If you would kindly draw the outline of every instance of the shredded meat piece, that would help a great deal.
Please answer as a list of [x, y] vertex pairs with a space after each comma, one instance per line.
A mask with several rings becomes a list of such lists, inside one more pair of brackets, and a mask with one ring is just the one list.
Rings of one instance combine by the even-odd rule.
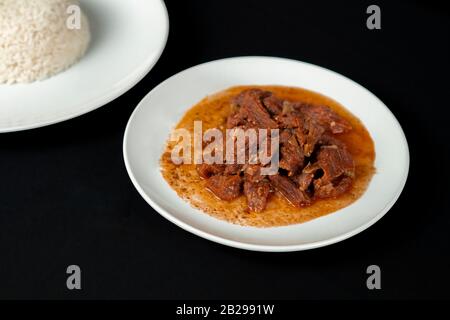
[[241, 117], [245, 117], [247, 121], [249, 126], [254, 128], [265, 129], [278, 128], [277, 124], [271, 117], [269, 113], [263, 104], [262, 99], [266, 97], [270, 94], [261, 90], [251, 89], [243, 92], [236, 98], [236, 102], [240, 107], [239, 113], [241, 113]]
[[345, 192], [350, 188], [355, 172], [355, 166], [352, 157], [345, 148], [341, 148], [336, 145], [332, 145], [330, 146], [322, 146], [319, 151], [317, 157], [317, 163], [306, 168], [305, 168], [304, 172], [314, 173], [321, 169], [322, 176], [314, 181], [314, 193], [317, 198], [335, 197]]
[[343, 176], [338, 183], [331, 183], [331, 182], [324, 184], [320, 184], [317, 179], [314, 183], [316, 191], [315, 192], [315, 197], [319, 198], [319, 199], [323, 198], [336, 197], [346, 192], [351, 188], [352, 183], [353, 179], [347, 176]]
[[269, 194], [271, 190], [269, 182], [266, 180], [262, 180], [257, 182], [246, 180], [244, 183], [244, 193], [247, 198], [248, 207], [251, 211], [258, 212], [263, 211], [266, 207]]
[[288, 175], [290, 176], [294, 175], [297, 171], [303, 167], [304, 157], [303, 151], [298, 143], [296, 138], [294, 134], [290, 134], [290, 138], [283, 137], [283, 142], [280, 150], [281, 158], [279, 164], [280, 168], [284, 169], [288, 171]]
[[242, 170], [243, 166], [242, 164], [238, 164], [234, 163], [235, 164], [229, 164], [225, 165], [225, 167], [224, 171], [223, 171], [225, 175], [234, 175], [239, 174]]
[[346, 120], [341, 117], [328, 107], [319, 105], [304, 104], [300, 106], [300, 112], [308, 117], [316, 120], [317, 122], [326, 127], [334, 134], [342, 133], [351, 130], [351, 125]]
[[308, 157], [312, 154], [317, 143], [325, 131], [325, 128], [321, 125], [315, 120], [311, 118], [305, 118], [302, 127], [296, 128], [296, 135], [298, 140], [303, 147], [304, 154]]
[[261, 167], [260, 165], [250, 164], [245, 165], [244, 174], [245, 179], [250, 181], [257, 182], [258, 182], [266, 178], [265, 176], [261, 174]]
[[269, 181], [270, 179], [271, 184], [274, 188], [276, 190], [281, 194], [292, 204], [297, 207], [305, 206], [310, 204], [310, 200], [306, 193], [299, 189], [292, 180], [287, 177], [279, 175], [273, 175], [269, 177]]
[[297, 128], [302, 126], [303, 122], [301, 116], [298, 112], [294, 111], [291, 113], [283, 113], [283, 112], [275, 117], [276, 120], [280, 128], [287, 129]]
[[261, 175], [261, 167], [258, 165], [247, 165], [244, 171], [244, 175], [245, 179], [244, 184], [244, 193], [247, 198], [248, 208], [252, 211], [256, 212], [260, 212], [264, 210], [266, 206], [268, 197], [271, 190], [270, 184], [265, 176]]
[[246, 120], [246, 116], [244, 113], [237, 111], [234, 112], [234, 113], [230, 115], [227, 119], [227, 128], [231, 129], [232, 128], [238, 127], [244, 124]]
[[283, 100], [280, 99], [275, 96], [276, 95], [271, 94], [270, 96], [266, 97], [262, 100], [264, 105], [271, 115], [277, 115], [281, 113], [283, 109]]
[[227, 175], [217, 174], [219, 175], [212, 176], [207, 180], [206, 187], [218, 197], [223, 200], [229, 201], [235, 199], [240, 195], [241, 191], [241, 187], [242, 181], [241, 177], [235, 175], [231, 175], [225, 176]]
[[335, 145], [330, 146], [322, 146], [319, 151], [317, 157], [318, 163], [324, 172], [323, 178], [320, 179], [332, 180], [343, 174], [353, 178], [355, 168], [353, 160], [351, 156], [346, 149], [340, 148]]
[[314, 177], [314, 175], [315, 174], [311, 173], [302, 172], [302, 173], [294, 178], [294, 182], [295, 180], [299, 186], [300, 190], [305, 191], [307, 191], [313, 181]]

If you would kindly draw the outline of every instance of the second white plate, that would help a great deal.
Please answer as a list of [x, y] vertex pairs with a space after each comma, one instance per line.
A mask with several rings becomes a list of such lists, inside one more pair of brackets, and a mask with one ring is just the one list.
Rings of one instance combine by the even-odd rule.
[[81, 0], [82, 8], [89, 19], [92, 35], [92, 41], [87, 53], [79, 62], [64, 72], [43, 81], [28, 84], [12, 85], [0, 85], [0, 133], [35, 128], [70, 119], [95, 109], [113, 100], [128, 90], [144, 77], [158, 60], [166, 44], [169, 26], [168, 15], [163, 0], [97, 0], [93, 1]]
[[[145, 200], [164, 217], [188, 231], [210, 240], [227, 245], [250, 250], [265, 251], [291, 251], [315, 248], [331, 244], [353, 236], [375, 223], [390, 209], [399, 196], [405, 184], [409, 168], [409, 155], [408, 146], [403, 132], [398, 122], [386, 106], [370, 92], [350, 79], [329, 70], [302, 62], [278, 58], [260, 57], [240, 57], [209, 62], [186, 70], [170, 78], [151, 91], [142, 101], [131, 116], [124, 138], [124, 157], [126, 166], [132, 182]], [[336, 212], [302, 224], [264, 229], [234, 225], [211, 217], [192, 207], [177, 196], [162, 177], [160, 170], [159, 161], [170, 131], [189, 108], [206, 96], [236, 85], [252, 85], [281, 85], [302, 87], [324, 94], [336, 100], [362, 120], [375, 142], [377, 171], [364, 195], [353, 204]]]

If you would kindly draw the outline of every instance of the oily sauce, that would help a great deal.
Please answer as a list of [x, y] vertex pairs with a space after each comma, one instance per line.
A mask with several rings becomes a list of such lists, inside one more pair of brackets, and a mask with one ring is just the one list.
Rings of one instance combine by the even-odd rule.
[[266, 208], [262, 213], [256, 213], [248, 210], [246, 197], [243, 195], [230, 202], [220, 200], [205, 188], [205, 182], [197, 173], [195, 164], [187, 164], [175, 165], [171, 160], [171, 151], [177, 142], [168, 142], [166, 149], [161, 158], [161, 171], [164, 178], [180, 197], [189, 202], [192, 206], [201, 210], [214, 217], [237, 224], [258, 227], [280, 226], [304, 222], [336, 211], [351, 204], [364, 193], [375, 171], [374, 165], [375, 155], [374, 144], [368, 132], [360, 120], [353, 115], [341, 105], [335, 101], [321, 94], [300, 88], [279, 86], [237, 86], [207, 97], [188, 110], [176, 127], [188, 129], [193, 135], [194, 121], [202, 120], [203, 132], [211, 128], [226, 129], [226, 120], [232, 111], [231, 99], [245, 89], [254, 88], [271, 91], [280, 98], [295, 101], [301, 101], [309, 103], [327, 105], [351, 124], [353, 129], [347, 133], [334, 136], [345, 143], [355, 162], [355, 177], [352, 188], [346, 193], [338, 197], [314, 201], [311, 206], [300, 208], [293, 207], [290, 203], [277, 193], [271, 194]]

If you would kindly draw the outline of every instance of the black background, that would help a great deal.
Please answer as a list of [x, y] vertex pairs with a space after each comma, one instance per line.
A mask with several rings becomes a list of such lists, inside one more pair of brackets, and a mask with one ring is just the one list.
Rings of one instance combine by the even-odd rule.
[[[450, 39], [450, 11], [437, 3], [423, 2], [377, 1], [382, 13], [382, 30], [366, 29], [366, 8], [372, 2], [356, 1], [172, 1], [167, 1], [171, 27], [167, 47], [154, 69], [133, 89], [101, 109], [67, 122], [35, 130], [0, 135], [0, 298], [109, 298], [246, 299], [435, 298], [450, 298], [450, 229], [449, 186], [448, 110]], [[180, 229], [157, 214], [138, 194], [130, 182], [123, 163], [122, 144], [124, 129], [132, 111], [145, 94], [163, 80], [186, 68], [206, 61], [239, 55], [266, 55], [286, 57], [313, 63], [337, 71], [367, 87], [388, 105], [400, 122], [408, 139], [411, 155], [411, 166], [407, 184], [399, 200], [385, 217], [369, 229], [346, 241], [327, 247], [309, 251], [277, 254], [250, 252], [227, 247], [204, 240]], [[66, 290], [66, 267], [72, 264], [80, 265], [82, 270], [82, 291]], [[366, 267], [372, 264], [380, 265], [382, 272], [382, 290], [370, 291], [366, 288]]]

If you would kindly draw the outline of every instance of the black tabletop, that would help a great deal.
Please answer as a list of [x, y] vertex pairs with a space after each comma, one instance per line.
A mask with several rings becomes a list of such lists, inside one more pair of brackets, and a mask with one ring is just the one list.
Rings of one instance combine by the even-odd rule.
[[[154, 69], [133, 89], [104, 107], [78, 118], [48, 127], [18, 133], [0, 134], [0, 298], [133, 298], [222, 299], [424, 298], [450, 298], [449, 254], [450, 248], [449, 176], [448, 119], [450, 12], [436, 2], [376, 1], [381, 10], [381, 30], [369, 30], [366, 25], [368, 1], [193, 1], [172, 1], [166, 1], [170, 18], [170, 33], [167, 47]], [[343, 242], [315, 250], [289, 253], [257, 253], [226, 247], [195, 236], [179, 228], [156, 213], [138, 194], [129, 179], [123, 162], [122, 143], [125, 127], [131, 113], [145, 94], [166, 78], [188, 67], [211, 60], [241, 55], [263, 55], [285, 57], [313, 63], [336, 71], [365, 86], [387, 104], [402, 125], [409, 143], [411, 158], [409, 178], [400, 198], [386, 216], [369, 229]], [[82, 270], [82, 290], [67, 290], [66, 267], [77, 264]], [[381, 290], [367, 290], [368, 265], [378, 265], [381, 271]]]

